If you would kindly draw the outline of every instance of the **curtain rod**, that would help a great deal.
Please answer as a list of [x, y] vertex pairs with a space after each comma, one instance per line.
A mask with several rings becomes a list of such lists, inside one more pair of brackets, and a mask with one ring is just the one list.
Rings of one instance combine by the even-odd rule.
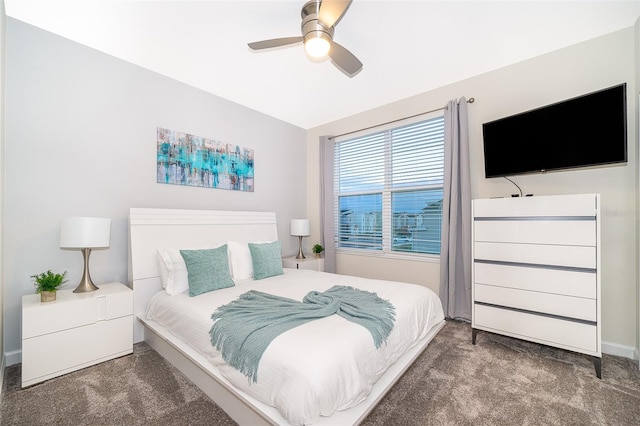
[[[428, 111], [423, 112], [409, 116], [397, 119], [371, 126], [352, 131], [337, 135], [329, 137], [329, 139], [333, 139], [355, 133], [362, 131], [367, 130], [401, 121], [427, 114], [438, 111], [444, 110], [447, 107], [441, 107], [443, 108], [438, 108]], [[474, 103], [475, 99], [472, 97], [467, 100], [467, 103]]]

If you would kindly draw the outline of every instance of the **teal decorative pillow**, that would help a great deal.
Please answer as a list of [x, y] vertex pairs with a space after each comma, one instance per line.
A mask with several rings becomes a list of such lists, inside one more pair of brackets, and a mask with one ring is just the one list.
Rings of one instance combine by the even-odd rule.
[[193, 297], [203, 293], [215, 290], [234, 286], [229, 269], [226, 244], [214, 249], [194, 250], [179, 250], [185, 262], [188, 274], [189, 295]]
[[281, 245], [279, 241], [260, 244], [250, 243], [248, 244], [252, 259], [254, 279], [258, 280], [277, 275], [283, 275], [283, 271], [281, 253]]

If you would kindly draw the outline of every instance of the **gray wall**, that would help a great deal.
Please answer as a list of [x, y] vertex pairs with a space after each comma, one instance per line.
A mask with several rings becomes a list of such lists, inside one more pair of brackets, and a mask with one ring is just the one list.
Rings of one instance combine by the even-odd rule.
[[[640, 142], [640, 19], [638, 19], [635, 26], [635, 37], [636, 41], [635, 62], [636, 87], [637, 91], [634, 101], [636, 106], [636, 116], [638, 120], [637, 125], [639, 135], [638, 139]], [[639, 361], [639, 368], [640, 366], [640, 262], [637, 262], [636, 266], [638, 269], [638, 282], [636, 298], [638, 305], [636, 313], [637, 334], [636, 349], [636, 357]], [[640, 193], [636, 191], [636, 216], [640, 211]], [[640, 167], [636, 169], [636, 182], [638, 182], [640, 187]], [[640, 228], [637, 238], [638, 247], [637, 249], [639, 254], [640, 252]], [[640, 153], [639, 151], [638, 156], [640, 163]]]
[[[640, 81], [636, 69], [636, 56], [640, 46], [637, 34], [639, 23], [631, 27], [427, 92], [392, 104], [308, 130], [308, 212], [318, 212], [318, 138], [322, 135], [339, 134], [442, 107], [450, 100], [464, 96], [475, 98], [475, 103], [468, 105], [472, 198], [506, 197], [518, 190], [504, 178], [484, 178], [482, 123], [622, 83], [627, 81], [628, 111], [628, 164], [520, 176], [515, 179], [525, 193], [548, 195], [580, 193], [600, 193], [602, 206], [602, 327], [603, 351], [633, 358], [638, 334], [638, 306], [637, 283], [639, 257], [636, 200], [638, 185], [638, 97]], [[337, 272], [379, 278], [397, 277], [402, 280], [424, 285], [437, 291], [439, 282], [439, 264], [405, 259], [381, 259], [376, 257], [339, 254], [337, 258]], [[316, 237], [318, 230], [316, 226], [310, 238]], [[319, 220], [311, 215], [311, 224]]]
[[[6, 119], [4, 203], [5, 294], [4, 341], [9, 364], [19, 362], [21, 296], [35, 291], [30, 276], [48, 269], [60, 272], [67, 270], [70, 278], [67, 287], [75, 287], [81, 276], [82, 258], [80, 252], [59, 250], [58, 246], [59, 228], [64, 216], [96, 216], [112, 218], [111, 248], [94, 252], [91, 257], [91, 269], [94, 282], [127, 281], [127, 220], [129, 207], [194, 208], [232, 210], [264, 210], [277, 212], [279, 235], [285, 255], [296, 253], [296, 241], [288, 235], [289, 219], [306, 215], [305, 192], [306, 134], [304, 130], [15, 20], [7, 19]], [[163, 127], [255, 149], [255, 193], [160, 184], [156, 183], [156, 127]]]
[[[5, 76], [5, 47], [6, 19], [4, 1], [0, 0], [0, 188], [3, 188], [3, 164], [5, 117], [4, 110]], [[1, 195], [0, 198], [0, 397], [2, 393], [5, 361], [4, 352], [3, 336], [4, 296], [4, 285], [3, 272], [4, 270], [2, 237], [4, 233], [2, 199]], [[0, 195], [3, 191], [0, 189]]]

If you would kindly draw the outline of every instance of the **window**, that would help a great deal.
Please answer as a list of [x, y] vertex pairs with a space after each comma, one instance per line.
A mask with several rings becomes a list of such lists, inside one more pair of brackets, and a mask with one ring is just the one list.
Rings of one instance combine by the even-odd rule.
[[335, 211], [336, 247], [346, 249], [355, 249], [391, 253], [439, 254], [440, 250], [444, 164], [444, 118], [441, 113], [427, 119], [377, 131], [343, 140], [337, 139], [335, 147]]

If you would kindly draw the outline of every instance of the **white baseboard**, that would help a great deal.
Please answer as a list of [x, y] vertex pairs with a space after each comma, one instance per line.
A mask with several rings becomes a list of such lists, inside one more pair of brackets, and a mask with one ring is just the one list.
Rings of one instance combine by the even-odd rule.
[[21, 350], [16, 350], [9, 352], [5, 352], [4, 356], [4, 360], [6, 363], [6, 367], [17, 364], [21, 363]]
[[638, 349], [633, 347], [628, 346], [602, 341], [602, 352], [611, 355], [618, 356], [634, 360], [638, 360]]

